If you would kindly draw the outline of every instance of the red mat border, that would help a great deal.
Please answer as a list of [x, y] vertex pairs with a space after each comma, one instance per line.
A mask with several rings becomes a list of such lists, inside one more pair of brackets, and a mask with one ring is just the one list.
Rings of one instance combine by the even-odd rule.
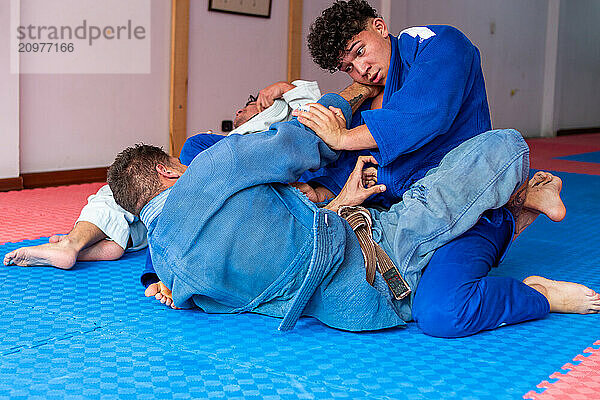
[[575, 173], [591, 175], [600, 175], [600, 164], [596, 163], [557, 159], [557, 157], [562, 157], [600, 151], [600, 133], [596, 134], [587, 134], [548, 138], [534, 138], [526, 140], [530, 148], [530, 162], [531, 168], [561, 172]]

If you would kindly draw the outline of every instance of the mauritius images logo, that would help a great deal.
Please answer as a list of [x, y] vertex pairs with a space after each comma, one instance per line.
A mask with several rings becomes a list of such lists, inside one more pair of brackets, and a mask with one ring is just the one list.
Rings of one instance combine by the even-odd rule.
[[46, 0], [11, 0], [11, 34], [13, 35], [11, 61], [11, 70], [16, 73], [117, 73], [121, 74], [150, 72], [150, 10], [152, 2], [147, 0], [54, 0], [50, 2]]

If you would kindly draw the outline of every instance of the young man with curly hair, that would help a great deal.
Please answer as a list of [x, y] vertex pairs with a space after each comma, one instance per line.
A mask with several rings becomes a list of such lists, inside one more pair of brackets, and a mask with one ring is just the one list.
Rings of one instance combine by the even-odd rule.
[[[395, 203], [407, 204], [417, 198], [438, 215], [457, 212], [460, 221], [461, 190], [478, 181], [494, 177], [494, 171], [470, 167], [470, 161], [481, 155], [464, 153], [456, 168], [470, 175], [446, 175], [441, 160], [460, 149], [462, 145], [490, 133], [491, 123], [479, 51], [462, 33], [453, 27], [441, 25], [407, 28], [397, 36], [391, 35], [385, 22], [365, 0], [337, 1], [322, 13], [311, 26], [308, 38], [308, 46], [314, 61], [325, 70], [346, 72], [356, 83], [382, 88], [380, 94], [357, 110], [349, 127], [336, 123], [334, 116], [340, 110], [314, 105], [310, 109], [297, 112], [298, 121], [310, 128], [333, 149], [348, 151], [335, 165], [317, 173], [313, 179], [323, 185], [333, 187], [343, 185], [336, 177], [345, 175], [358, 155], [369, 154], [376, 159], [378, 165], [377, 182], [387, 187], [386, 191], [371, 199], [389, 207]], [[516, 226], [508, 220], [483, 217], [467, 231], [421, 258], [416, 257], [410, 262], [418, 278], [411, 309], [412, 316], [424, 332], [435, 336], [456, 337], [502, 325], [517, 315], [524, 315], [533, 311], [526, 299], [537, 294], [520, 290], [527, 286], [533, 287], [530, 280], [524, 283], [505, 278], [487, 276], [492, 266], [490, 255], [502, 248], [498, 233], [512, 226], [518, 234], [521, 222], [537, 215], [522, 205], [526, 195], [524, 191], [517, 195], [515, 211], [510, 214], [517, 217]], [[446, 185], [454, 185], [455, 195], [444, 197], [441, 203], [434, 204], [431, 189], [418, 184], [421, 180], [432, 175], [442, 176]], [[561, 191], [560, 180], [549, 175], [536, 175], [529, 187], [554, 186], [554, 193]], [[565, 208], [558, 202], [549, 218], [559, 222], [565, 215]], [[519, 301], [507, 301], [506, 293], [522, 293]], [[357, 97], [349, 100], [351, 105], [365, 99]], [[509, 159], [510, 155], [497, 153], [499, 157]], [[402, 243], [402, 238], [394, 236], [395, 243]]]
[[[448, 151], [466, 140], [492, 128], [478, 49], [460, 32], [451, 26], [426, 26], [406, 29], [397, 36], [391, 35], [385, 22], [365, 0], [336, 1], [312, 23], [308, 37], [308, 46], [314, 61], [322, 68], [331, 72], [344, 71], [356, 82], [379, 87], [383, 90], [372, 102], [366, 101], [354, 116], [350, 130], [337, 127], [317, 127], [312, 113], [299, 113], [299, 120], [315, 130], [328, 145], [337, 150], [367, 151], [379, 161], [378, 179], [389, 189], [378, 202], [388, 206], [400, 200], [405, 191], [439, 162]], [[336, 167], [351, 171], [355, 159], [349, 158], [346, 166], [339, 163]], [[327, 186], [344, 184], [327, 178], [317, 178]]]

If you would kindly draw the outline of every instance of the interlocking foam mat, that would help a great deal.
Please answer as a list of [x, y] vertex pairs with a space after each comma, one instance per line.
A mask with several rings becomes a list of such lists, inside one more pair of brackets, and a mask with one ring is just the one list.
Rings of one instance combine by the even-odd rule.
[[66, 233], [71, 230], [75, 221], [86, 201], [87, 197], [97, 191], [105, 183], [92, 183], [86, 184], [25, 190], [0, 193], [0, 244], [11, 241], [18, 241], [26, 239], [36, 239], [42, 236], [48, 236], [58, 233]]
[[[599, 372], [595, 342], [600, 338], [600, 315], [551, 315], [545, 319], [502, 328], [461, 339], [438, 339], [423, 335], [413, 323], [404, 329], [359, 334], [333, 330], [310, 318], [302, 319], [294, 330], [285, 334], [276, 330], [280, 320], [257, 315], [208, 315], [198, 311], [168, 309], [154, 299], [145, 298], [138, 279], [146, 255], [141, 251], [112, 262], [80, 262], [70, 271], [47, 268], [0, 267], [0, 355], [0, 399], [89, 399], [216, 398], [227, 399], [486, 399], [545, 398], [597, 398]], [[532, 274], [585, 283], [600, 291], [598, 228], [600, 213], [595, 203], [600, 194], [600, 176], [557, 173], [564, 181], [563, 197], [569, 211], [563, 223], [552, 223], [541, 216], [513, 245], [505, 262], [492, 273], [522, 278]], [[44, 243], [46, 239], [0, 245], [0, 256], [20, 246]], [[554, 374], [569, 362], [570, 376]]]
[[591, 152], [566, 156], [562, 157], [557, 157], [560, 159], [570, 160], [582, 162], [593, 163], [600, 163], [600, 151], [595, 151], [597, 152]]
[[540, 138], [526, 139], [531, 148], [530, 161], [532, 167], [544, 170], [558, 171], [583, 174], [600, 175], [600, 157], [596, 154], [600, 152], [600, 133], [591, 134], [573, 135], [548, 138]]

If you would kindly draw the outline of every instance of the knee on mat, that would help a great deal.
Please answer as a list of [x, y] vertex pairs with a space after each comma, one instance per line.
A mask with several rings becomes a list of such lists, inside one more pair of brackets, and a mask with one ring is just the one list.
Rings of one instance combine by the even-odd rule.
[[433, 305], [428, 310], [420, 312], [414, 316], [418, 326], [424, 333], [430, 336], [445, 338], [451, 338], [469, 335], [466, 324], [460, 322], [457, 313], [450, 310], [444, 310]]
[[431, 310], [415, 318], [419, 327], [426, 335], [438, 337], [451, 337], [454, 330], [454, 321], [449, 314], [438, 310]]
[[104, 255], [107, 261], [112, 261], [120, 259], [124, 254], [125, 250], [120, 246], [114, 242], [112, 241], [108, 241], [107, 239], [105, 249], [105, 253]]

